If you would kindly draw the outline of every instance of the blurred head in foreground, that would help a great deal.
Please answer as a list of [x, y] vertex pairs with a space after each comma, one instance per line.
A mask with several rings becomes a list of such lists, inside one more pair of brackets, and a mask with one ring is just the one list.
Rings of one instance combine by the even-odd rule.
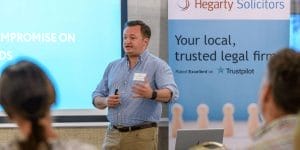
[[0, 82], [0, 102], [8, 116], [8, 117], [18, 125], [22, 136], [23, 140], [18, 141], [19, 149], [29, 150], [42, 149], [51, 149], [51, 145], [46, 142], [50, 138], [55, 138], [56, 136], [51, 126], [50, 107], [55, 101], [56, 96], [54, 87], [52, 83], [44, 71], [37, 65], [32, 62], [24, 60], [21, 60], [14, 64], [7, 66], [3, 71], [1, 75]]
[[268, 123], [283, 116], [291, 114], [295, 114], [299, 111], [300, 107], [300, 54], [294, 50], [286, 48], [279, 51], [271, 57], [268, 63], [268, 71], [266, 80], [264, 83], [260, 96], [260, 105], [265, 122]]
[[294, 145], [294, 139], [295, 129], [297, 125], [297, 115], [296, 115], [300, 108], [300, 54], [292, 49], [285, 48], [280, 50], [271, 57], [268, 63], [267, 76], [260, 93], [260, 104], [262, 116], [265, 121], [264, 125], [254, 132], [253, 137], [252, 135], [253, 142], [248, 149], [260, 150], [261, 149], [273, 149], [280, 150], [293, 149]]

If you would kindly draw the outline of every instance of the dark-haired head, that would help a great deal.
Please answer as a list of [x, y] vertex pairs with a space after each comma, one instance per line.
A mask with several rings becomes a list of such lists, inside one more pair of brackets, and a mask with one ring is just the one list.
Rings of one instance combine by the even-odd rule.
[[45, 136], [43, 127], [40, 125], [39, 121], [43, 118], [49, 115], [51, 103], [52, 105], [55, 101], [55, 90], [53, 85], [44, 71], [37, 65], [29, 61], [22, 60], [5, 68], [1, 74], [0, 83], [0, 101], [5, 111], [12, 120], [16, 118], [21, 118], [30, 122], [31, 124], [31, 132], [28, 136], [26, 141], [20, 141], [20, 148], [25, 149], [38, 149], [39, 145], [47, 145], [47, 140]]
[[151, 30], [149, 26], [142, 21], [140, 20], [134, 20], [126, 22], [124, 27], [127, 28], [125, 27], [140, 26], [141, 32], [144, 38], [149, 38], [150, 40], [151, 34]]
[[286, 48], [279, 51], [274, 55], [270, 59], [268, 63], [268, 81], [271, 88], [271, 92], [276, 105], [283, 110], [286, 114], [294, 114], [298, 112], [300, 108], [300, 54], [294, 50]]

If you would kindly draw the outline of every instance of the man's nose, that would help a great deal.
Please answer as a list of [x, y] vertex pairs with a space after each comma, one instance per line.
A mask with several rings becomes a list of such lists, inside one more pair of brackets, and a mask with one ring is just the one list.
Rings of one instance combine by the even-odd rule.
[[126, 38], [128, 39], [123, 39], [123, 43], [126, 44], [126, 43], [130, 43], [130, 39]]

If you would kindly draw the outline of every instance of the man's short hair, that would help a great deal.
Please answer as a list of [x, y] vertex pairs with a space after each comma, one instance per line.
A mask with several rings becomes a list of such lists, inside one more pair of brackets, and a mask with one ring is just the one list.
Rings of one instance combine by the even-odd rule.
[[141, 28], [141, 32], [143, 36], [150, 39], [151, 35], [151, 30], [149, 26], [142, 21], [140, 20], [134, 20], [126, 22], [124, 28], [129, 27], [135, 26], [139, 25]]
[[275, 54], [271, 57], [268, 63], [268, 80], [271, 87], [271, 91], [273, 95], [276, 105], [281, 108], [285, 112], [290, 114], [294, 114], [298, 112], [300, 108], [300, 54], [294, 50], [293, 49], [285, 48], [286, 49], [282, 49]]

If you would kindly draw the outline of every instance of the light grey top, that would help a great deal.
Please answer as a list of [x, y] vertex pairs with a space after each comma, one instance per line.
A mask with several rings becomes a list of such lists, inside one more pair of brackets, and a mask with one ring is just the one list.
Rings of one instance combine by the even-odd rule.
[[[97, 150], [95, 149], [97, 148], [92, 145], [88, 145], [90, 144], [83, 143], [77, 140], [52, 140], [48, 142], [51, 144], [52, 148], [52, 150]], [[7, 144], [0, 146], [0, 150], [19, 150], [18, 143], [18, 137]], [[41, 150], [43, 150], [42, 148]]]

